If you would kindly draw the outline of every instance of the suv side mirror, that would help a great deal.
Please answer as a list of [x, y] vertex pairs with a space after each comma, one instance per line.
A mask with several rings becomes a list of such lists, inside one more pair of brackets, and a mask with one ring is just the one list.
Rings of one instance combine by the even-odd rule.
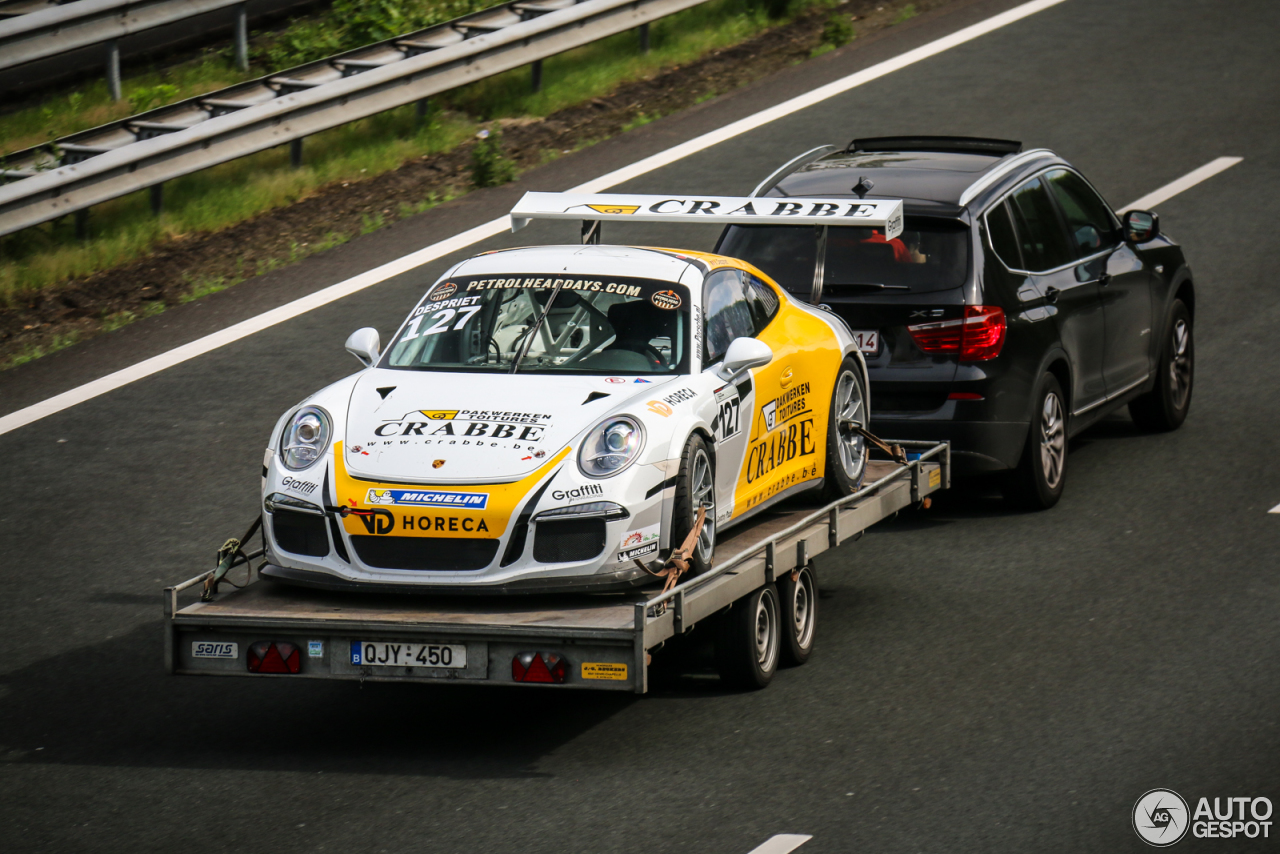
[[754, 338], [740, 337], [733, 340], [727, 349], [722, 365], [716, 374], [728, 382], [750, 369], [769, 364], [773, 358], [772, 350], [768, 345]]
[[380, 337], [378, 331], [371, 327], [365, 327], [354, 332], [350, 335], [345, 344], [345, 349], [357, 358], [364, 366], [369, 367], [380, 357]]
[[1159, 233], [1159, 219], [1156, 213], [1149, 211], [1131, 210], [1124, 215], [1123, 222], [1124, 238], [1131, 243], [1143, 243], [1154, 239]]

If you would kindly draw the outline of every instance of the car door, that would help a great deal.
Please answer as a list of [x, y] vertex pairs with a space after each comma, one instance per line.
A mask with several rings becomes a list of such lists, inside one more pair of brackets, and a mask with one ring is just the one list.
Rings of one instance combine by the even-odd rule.
[[1070, 392], [1073, 412], [1089, 408], [1106, 399], [1107, 388], [1104, 373], [1105, 319], [1099, 293], [1098, 277], [1089, 264], [1078, 264], [1064, 225], [1043, 181], [1038, 176], [1019, 186], [1008, 198], [1008, 211], [1012, 217], [1023, 260], [1030, 274], [1030, 285], [1044, 295], [1047, 302], [1054, 306], [1059, 338], [1071, 362], [1072, 388]]
[[1151, 369], [1152, 315], [1149, 273], [1132, 248], [1119, 239], [1119, 223], [1108, 206], [1085, 180], [1071, 170], [1059, 169], [1047, 173], [1044, 178], [1063, 215], [1080, 260], [1088, 269], [1088, 275], [1097, 282], [1105, 320], [1105, 342], [1103, 371], [1109, 397], [1117, 395], [1145, 380]]

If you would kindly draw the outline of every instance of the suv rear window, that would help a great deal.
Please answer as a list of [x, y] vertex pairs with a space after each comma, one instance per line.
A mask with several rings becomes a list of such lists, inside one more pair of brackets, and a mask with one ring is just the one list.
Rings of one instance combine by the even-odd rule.
[[[969, 269], [969, 227], [956, 221], [908, 216], [902, 236], [886, 241], [880, 229], [841, 226], [829, 228], [823, 287], [833, 296], [841, 293], [840, 285], [867, 287], [849, 289], [849, 296], [882, 290], [920, 293], [950, 289], [964, 285]], [[817, 239], [814, 226], [736, 226], [728, 227], [715, 251], [754, 264], [789, 291], [808, 295], [812, 289]]]

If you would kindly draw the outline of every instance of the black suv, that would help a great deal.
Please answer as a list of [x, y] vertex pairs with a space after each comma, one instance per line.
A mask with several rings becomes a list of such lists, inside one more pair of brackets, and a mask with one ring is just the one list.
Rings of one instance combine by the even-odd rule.
[[860, 341], [872, 379], [872, 431], [892, 438], [951, 440], [957, 473], [1005, 471], [1005, 493], [1023, 507], [1051, 507], [1064, 487], [1067, 439], [1126, 404], [1135, 422], [1147, 430], [1175, 430], [1186, 417], [1192, 395], [1194, 291], [1180, 246], [1160, 233], [1155, 213], [1131, 210], [1121, 220], [1078, 170], [1047, 149], [1024, 151], [1018, 142], [950, 137], [855, 139], [844, 151], [828, 145], [800, 156], [769, 177], [752, 195], [771, 197], [902, 198], [905, 204], [904, 232], [891, 240], [874, 228], [843, 227], [730, 226], [722, 235], [716, 251], [752, 262], [790, 291], [841, 316]]

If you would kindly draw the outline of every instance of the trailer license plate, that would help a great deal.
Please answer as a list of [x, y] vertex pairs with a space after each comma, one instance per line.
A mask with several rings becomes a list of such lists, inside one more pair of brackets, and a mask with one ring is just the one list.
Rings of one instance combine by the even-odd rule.
[[873, 354], [878, 351], [879, 343], [878, 331], [874, 330], [853, 330], [852, 333], [854, 340], [860, 351], [865, 354]]
[[238, 644], [234, 642], [192, 642], [192, 658], [205, 658], [236, 659], [238, 655]]
[[465, 668], [467, 664], [467, 651], [465, 645], [411, 643], [369, 642], [354, 641], [351, 645], [351, 664], [358, 666], [402, 666], [448, 668]]

